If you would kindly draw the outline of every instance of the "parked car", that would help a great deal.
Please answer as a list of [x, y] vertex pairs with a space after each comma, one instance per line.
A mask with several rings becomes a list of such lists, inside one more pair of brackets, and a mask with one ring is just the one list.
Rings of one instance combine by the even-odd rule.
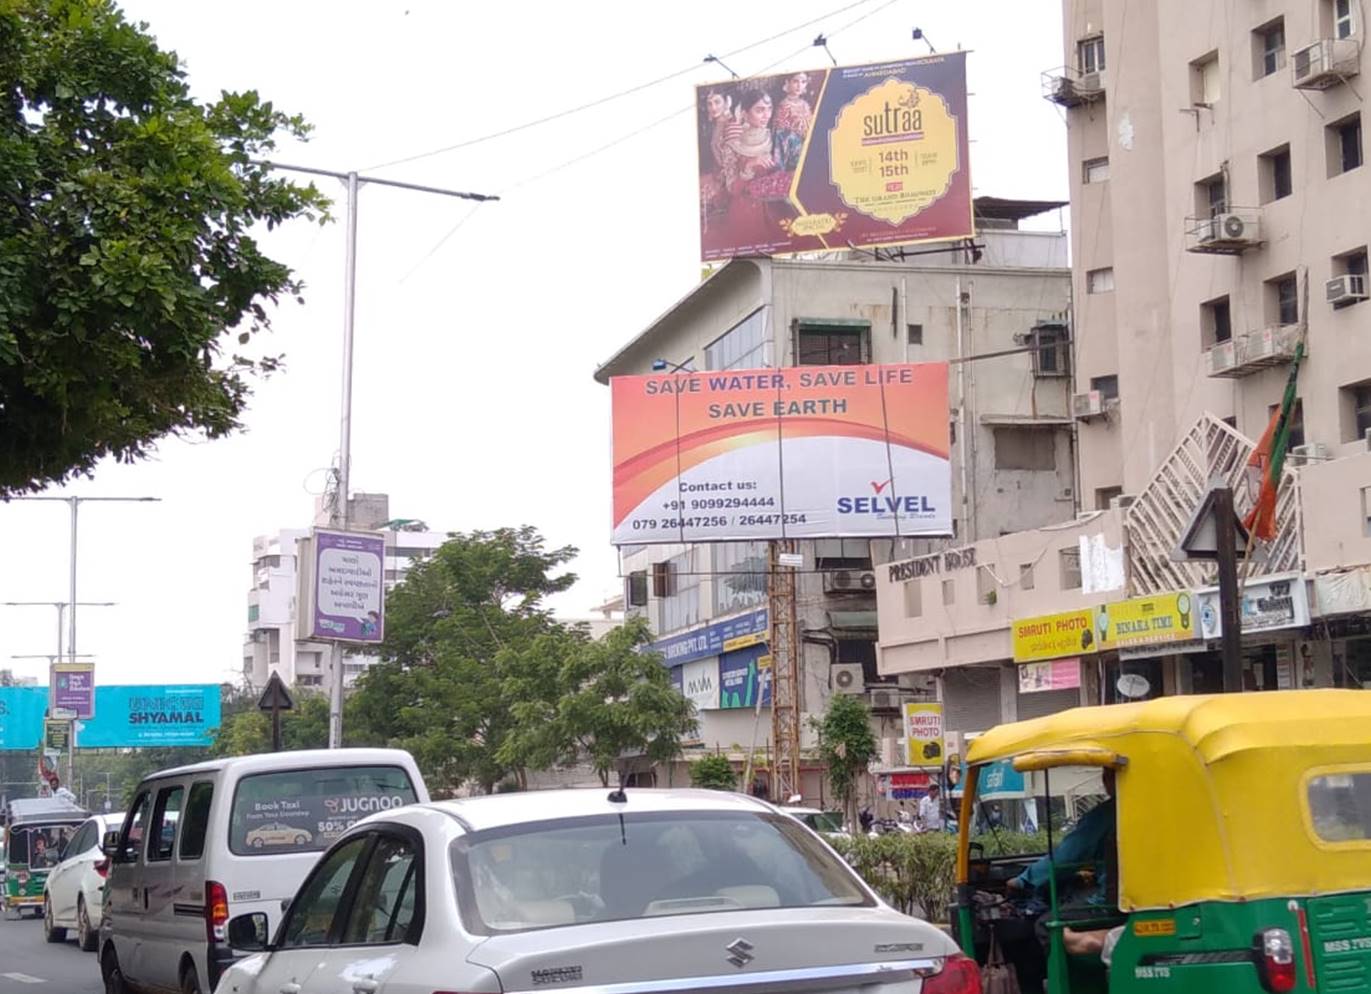
[[102, 842], [106, 833], [120, 825], [124, 817], [123, 813], [94, 815], [78, 827], [61, 854], [61, 862], [50, 871], [45, 884], [43, 907], [45, 939], [56, 944], [66, 940], [68, 931], [75, 929], [81, 950], [91, 952], [97, 948], [103, 913], [103, 892], [110, 864], [102, 849]]
[[824, 811], [820, 809], [794, 806], [787, 806], [780, 809], [816, 832], [827, 836], [848, 837], [850, 833], [844, 827], [842, 812]]
[[231, 915], [258, 912], [273, 927], [291, 896], [324, 850], [366, 815], [429, 799], [414, 759], [405, 751], [385, 749], [341, 749], [291, 752], [224, 759], [159, 772], [144, 779], [119, 830], [106, 836], [104, 847], [112, 862], [100, 938], [100, 965], [107, 991], [118, 994], [131, 990], [171, 990], [193, 994], [211, 990], [233, 957], [224, 929]]
[[336, 841], [305, 880], [271, 939], [269, 918], [260, 911], [231, 918], [227, 934], [235, 950], [255, 953], [230, 967], [220, 980], [219, 994], [354, 994], [431, 994], [435, 991], [494, 992], [569, 988], [576, 991], [861, 990], [866, 994], [980, 994], [979, 970], [941, 930], [887, 907], [832, 850], [790, 816], [755, 798], [721, 792], [633, 790], [611, 792], [599, 789], [512, 794], [412, 806], [362, 820]]

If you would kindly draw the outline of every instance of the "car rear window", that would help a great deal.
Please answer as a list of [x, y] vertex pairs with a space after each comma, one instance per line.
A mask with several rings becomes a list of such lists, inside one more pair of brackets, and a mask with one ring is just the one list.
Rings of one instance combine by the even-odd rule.
[[341, 766], [256, 774], [243, 777], [237, 785], [232, 806], [229, 833], [229, 849], [237, 855], [261, 855], [323, 851], [359, 819], [376, 812], [390, 810], [416, 801], [416, 794], [408, 773], [396, 766]]
[[1314, 776], [1308, 781], [1307, 796], [1311, 823], [1317, 836], [1324, 842], [1336, 843], [1371, 839], [1371, 772], [1342, 772]]
[[792, 818], [762, 813], [720, 812], [677, 812], [636, 815], [624, 814], [526, 824], [464, 836], [454, 842], [450, 858], [466, 929], [482, 935], [597, 922], [762, 908], [869, 905], [874, 902], [842, 862]]

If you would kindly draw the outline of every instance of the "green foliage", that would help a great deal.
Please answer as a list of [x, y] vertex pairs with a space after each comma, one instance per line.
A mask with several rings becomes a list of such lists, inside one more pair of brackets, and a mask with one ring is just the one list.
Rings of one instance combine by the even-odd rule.
[[848, 824], [857, 824], [855, 805], [858, 780], [877, 753], [877, 743], [870, 726], [869, 712], [862, 699], [854, 695], [834, 694], [822, 718], [813, 723], [819, 735], [819, 751], [828, 769], [828, 775], [833, 794], [843, 805]]
[[[282, 751], [324, 748], [328, 746], [329, 702], [326, 693], [297, 687], [291, 692], [296, 708], [282, 715]], [[254, 697], [248, 704], [231, 715], [225, 715], [211, 751], [215, 757], [238, 756], [272, 752], [271, 715], [259, 710]]]
[[737, 791], [739, 775], [728, 758], [722, 755], [715, 754], [706, 756], [693, 762], [690, 767], [690, 775], [692, 786], [697, 788], [727, 791]]
[[326, 219], [327, 202], [312, 185], [300, 188], [261, 164], [279, 132], [303, 139], [309, 129], [301, 118], [284, 114], [254, 92], [226, 94], [204, 106], [193, 100], [174, 53], [161, 51], [143, 25], [128, 24], [111, 0], [0, 0], [0, 436], [0, 499], [89, 472], [102, 456], [133, 462], [167, 433], [220, 437], [239, 428], [252, 375], [276, 369], [280, 357], [250, 357], [225, 346], [233, 334], [239, 347], [270, 327], [267, 306], [302, 290], [287, 267], [265, 256], [250, 231], [302, 217]]
[[[935, 832], [919, 834], [893, 832], [873, 837], [831, 838], [831, 843], [866, 882], [894, 907], [908, 914], [920, 914], [932, 921], [945, 921], [954, 896], [957, 837], [951, 834]], [[973, 841], [982, 845], [984, 856], [1040, 854], [1046, 851], [1046, 835], [1028, 835], [1001, 831], [996, 834], [978, 836]]]

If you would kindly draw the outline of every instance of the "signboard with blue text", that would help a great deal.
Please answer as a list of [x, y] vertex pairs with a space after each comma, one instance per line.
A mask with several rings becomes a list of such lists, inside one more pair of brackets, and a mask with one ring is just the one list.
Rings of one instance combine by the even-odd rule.
[[722, 620], [694, 630], [649, 644], [645, 650], [661, 655], [664, 665], [675, 667], [688, 662], [764, 643], [768, 636], [768, 611], [761, 609], [746, 614]]
[[113, 686], [97, 687], [95, 693], [96, 717], [80, 726], [77, 738], [77, 748], [112, 748], [150, 746], [209, 746], [220, 723], [220, 687], [216, 684], [187, 684], [181, 685]]

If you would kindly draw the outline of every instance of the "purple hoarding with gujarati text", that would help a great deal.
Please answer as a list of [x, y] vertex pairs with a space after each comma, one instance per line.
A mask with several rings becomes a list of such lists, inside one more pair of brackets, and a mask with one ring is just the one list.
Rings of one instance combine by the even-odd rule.
[[382, 642], [384, 630], [384, 538], [377, 535], [320, 530], [314, 532], [314, 597], [311, 638], [373, 644]]
[[71, 711], [79, 720], [91, 719], [94, 713], [94, 665], [83, 663], [59, 663], [53, 665], [51, 672], [50, 705], [53, 715], [59, 710]]

